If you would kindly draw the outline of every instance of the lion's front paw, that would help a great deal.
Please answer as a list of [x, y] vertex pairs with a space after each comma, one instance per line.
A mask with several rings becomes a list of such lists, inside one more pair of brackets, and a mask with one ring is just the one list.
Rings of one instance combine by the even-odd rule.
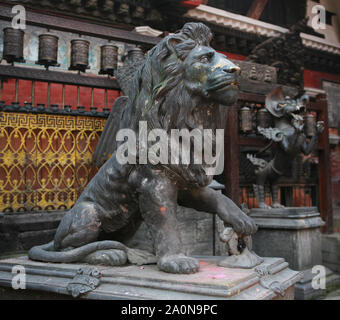
[[273, 206], [272, 207], [276, 209], [285, 208], [284, 206], [279, 203], [273, 203]]
[[262, 209], [268, 209], [269, 210], [273, 208], [265, 203], [259, 203], [259, 208]]
[[158, 264], [159, 269], [165, 272], [172, 273], [186, 274], [195, 273], [199, 271], [200, 265], [198, 260], [181, 254], [177, 255], [173, 255], [163, 256], [163, 257], [159, 259]]
[[258, 228], [254, 220], [253, 219], [249, 217], [241, 211], [239, 211], [234, 214], [230, 215], [229, 221], [227, 221], [227, 223], [231, 224], [235, 232], [239, 234], [246, 235], [250, 235], [255, 234]]

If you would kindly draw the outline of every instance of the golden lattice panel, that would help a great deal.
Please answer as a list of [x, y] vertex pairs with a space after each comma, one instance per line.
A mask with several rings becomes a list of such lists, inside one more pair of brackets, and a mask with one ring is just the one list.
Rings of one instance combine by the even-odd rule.
[[92, 117], [39, 114], [31, 114], [0, 112], [0, 211], [8, 212], [54, 210], [61, 210], [71, 208], [96, 171], [92, 164], [92, 155], [105, 124], [105, 119]]

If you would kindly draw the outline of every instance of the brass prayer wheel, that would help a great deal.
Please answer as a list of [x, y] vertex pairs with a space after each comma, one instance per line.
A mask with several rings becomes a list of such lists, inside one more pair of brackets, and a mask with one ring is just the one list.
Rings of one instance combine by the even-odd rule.
[[253, 130], [252, 112], [250, 108], [245, 106], [240, 111], [240, 128], [242, 132], [249, 132]]
[[117, 68], [118, 60], [118, 47], [113, 45], [103, 45], [101, 48], [101, 68], [99, 74], [107, 74], [113, 76], [114, 74], [114, 70], [118, 69]]
[[314, 115], [310, 113], [310, 114], [305, 115], [305, 132], [306, 136], [311, 137], [315, 135], [316, 131], [316, 120]]
[[258, 110], [256, 118], [258, 127], [267, 128], [271, 127], [272, 123], [272, 117], [270, 113], [264, 108], [260, 108], [262, 109]]
[[144, 53], [141, 48], [137, 47], [133, 47], [135, 48], [131, 48], [128, 52], [127, 57], [130, 61], [131, 60], [144, 59]]
[[24, 36], [25, 32], [20, 29], [15, 29], [10, 27], [3, 29], [4, 35], [3, 59], [7, 61], [8, 63], [19, 62], [25, 62], [23, 53], [24, 45]]
[[123, 67], [118, 68], [116, 73], [115, 75], [119, 83], [121, 88], [125, 95], [129, 95], [130, 82], [132, 81], [130, 81], [144, 61], [144, 54], [143, 52], [140, 48], [136, 47], [134, 48], [130, 48], [128, 51], [127, 55], [122, 57], [122, 60], [124, 63]]
[[59, 38], [55, 35], [47, 33], [48, 34], [41, 34], [39, 37], [39, 53], [38, 60], [37, 64], [43, 65], [47, 68], [50, 66], [59, 66], [58, 62], [58, 42]]
[[71, 41], [71, 64], [69, 68], [69, 70], [76, 70], [84, 72], [89, 68], [89, 52], [90, 42], [86, 40], [82, 39], [75, 39]]

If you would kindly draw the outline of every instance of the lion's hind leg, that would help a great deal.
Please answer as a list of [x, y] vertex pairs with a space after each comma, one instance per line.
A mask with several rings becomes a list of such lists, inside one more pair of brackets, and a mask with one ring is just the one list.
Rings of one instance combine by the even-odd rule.
[[75, 205], [63, 218], [57, 230], [54, 240], [54, 245], [56, 250], [64, 250], [68, 248], [77, 248], [86, 244], [97, 241], [99, 236], [101, 223], [99, 217], [99, 216], [94, 204], [87, 202], [80, 202]]
[[70, 253], [72, 250], [86, 246], [95, 242], [99, 244], [91, 252], [83, 256], [79, 262], [82, 262], [99, 265], [118, 266], [126, 264], [128, 259], [125, 246], [121, 243], [121, 248], [105, 248], [100, 245], [100, 243], [105, 243], [98, 240], [101, 229], [101, 222], [99, 218], [99, 215], [94, 204], [89, 202], [79, 202], [64, 216], [58, 228], [55, 238], [54, 244], [55, 250]]

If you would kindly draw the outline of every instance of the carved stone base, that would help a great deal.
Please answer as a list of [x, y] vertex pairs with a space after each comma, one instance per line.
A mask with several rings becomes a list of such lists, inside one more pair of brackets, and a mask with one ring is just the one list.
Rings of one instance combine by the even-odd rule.
[[334, 234], [330, 234], [326, 235], [326, 234], [322, 235], [322, 252], [323, 262], [324, 264], [335, 272], [339, 274], [340, 274], [340, 233], [332, 233]]
[[248, 250], [248, 248], [245, 248], [241, 255], [233, 255], [229, 256], [223, 260], [218, 263], [218, 266], [232, 268], [237, 268], [250, 269], [255, 267], [261, 264], [264, 260], [264, 259], [260, 257], [253, 252]]
[[[310, 299], [318, 296], [323, 293], [322, 290], [314, 290], [312, 287], [312, 280], [318, 273], [312, 274], [312, 267], [319, 265], [323, 265], [322, 257], [320, 228], [324, 223], [321, 219], [317, 208], [312, 207], [288, 208], [280, 209], [252, 209], [250, 215], [255, 221], [259, 227], [258, 231], [253, 237], [253, 248], [256, 253], [263, 257], [270, 257], [274, 256], [284, 258], [292, 269], [302, 271], [304, 275], [304, 279], [297, 283], [295, 287], [295, 295], [297, 299]], [[326, 279], [326, 289], [338, 278], [328, 269]]]
[[301, 278], [301, 273], [290, 270], [284, 259], [274, 258], [265, 258], [263, 263], [256, 268], [248, 269], [241, 269], [218, 267], [217, 264], [225, 257], [200, 257], [200, 271], [195, 274], [186, 275], [170, 274], [159, 271], [156, 265], [148, 265], [140, 267], [133, 265], [118, 267], [90, 266], [83, 264], [60, 264], [33, 262], [24, 257], [0, 260], [0, 286], [11, 288], [13, 276], [12, 268], [19, 265], [25, 267], [26, 277], [26, 290], [30, 290], [33, 295], [42, 291], [67, 296], [73, 295], [81, 298], [92, 299], [121, 299], [192, 300], [196, 299], [231, 300], [260, 300], [283, 299], [290, 300], [294, 299], [294, 286]]
[[[303, 278], [296, 284], [295, 289], [295, 300], [306, 300], [310, 299], [317, 298], [324, 294], [325, 290], [313, 288], [313, 279], [319, 272], [313, 273], [311, 268], [307, 270], [303, 271]], [[340, 286], [340, 275], [334, 274], [334, 272], [326, 267], [325, 283], [325, 287], [327, 291], [332, 291], [336, 287]]]
[[321, 243], [321, 235], [320, 228], [324, 223], [320, 217], [320, 214], [315, 207], [287, 208], [280, 209], [252, 209], [250, 215], [255, 221], [259, 228], [258, 232], [253, 237], [253, 250], [259, 255], [263, 257], [271, 257], [275, 256], [284, 258], [289, 264], [292, 269], [301, 271], [306, 270], [316, 265], [322, 264]]

